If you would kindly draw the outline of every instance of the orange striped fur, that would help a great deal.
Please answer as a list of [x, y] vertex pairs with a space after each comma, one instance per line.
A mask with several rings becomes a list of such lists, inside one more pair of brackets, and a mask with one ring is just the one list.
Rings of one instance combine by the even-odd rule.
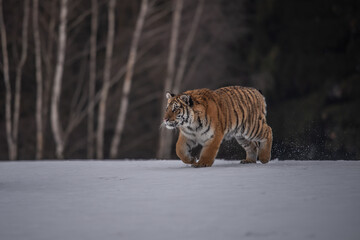
[[[186, 164], [191, 164], [195, 167], [207, 167], [212, 166], [220, 146], [221, 142], [225, 139], [235, 138], [240, 145], [246, 150], [246, 159], [241, 161], [241, 163], [255, 163], [258, 158], [262, 163], [266, 163], [270, 160], [272, 144], [272, 128], [266, 124], [266, 105], [264, 96], [257, 90], [252, 88], [237, 86], [228, 86], [216, 90], [202, 89], [190, 90], [178, 95], [167, 93], [168, 103], [164, 118], [164, 124], [168, 129], [180, 128], [179, 137], [176, 146], [176, 152], [179, 158]], [[199, 144], [203, 146], [199, 161], [190, 155], [190, 150]]]

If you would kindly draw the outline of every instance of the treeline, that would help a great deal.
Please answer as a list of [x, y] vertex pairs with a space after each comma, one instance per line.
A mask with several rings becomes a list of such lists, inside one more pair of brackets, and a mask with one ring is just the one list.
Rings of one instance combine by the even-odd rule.
[[[213, 89], [228, 85], [252, 86], [262, 90], [268, 102], [268, 121], [274, 132], [273, 158], [286, 159], [360, 159], [360, 120], [357, 108], [360, 104], [360, 9], [358, 1], [303, 1], [267, 0], [263, 1], [187, 0], [120, 0], [73, 0], [40, 1], [36, 0], [0, 0], [0, 30], [1, 38], [0, 71], [0, 159], [45, 159], [64, 158], [68, 159], [145, 158], [176, 158], [174, 147], [176, 133], [159, 129], [164, 109], [164, 92], [168, 90], [178, 93], [184, 90], [204, 87]], [[224, 142], [219, 154], [220, 158], [241, 159], [245, 154], [235, 142]]]
[[[193, 87], [215, 87], [226, 66], [225, 58], [227, 54], [226, 44], [242, 31], [241, 27], [234, 32], [224, 14], [223, 8], [230, 8], [219, 1], [194, 1], [184, 0], [164, 1], [156, 0], [126, 1], [106, 0], [76, 1], [60, 0], [50, 1], [28, 0], [18, 1], [0, 0], [1, 59], [2, 84], [0, 92], [2, 97], [0, 101], [1, 113], [0, 152], [1, 159], [11, 159], [93, 158], [154, 157], [169, 158], [171, 145], [173, 136], [159, 131], [165, 98], [163, 97], [166, 90], [177, 92]], [[165, 140], [166, 145], [157, 143], [160, 139]]]

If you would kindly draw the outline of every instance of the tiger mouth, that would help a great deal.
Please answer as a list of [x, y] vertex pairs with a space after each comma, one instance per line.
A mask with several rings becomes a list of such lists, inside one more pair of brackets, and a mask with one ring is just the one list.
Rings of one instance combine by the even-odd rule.
[[180, 123], [174, 122], [167, 122], [165, 125], [167, 129], [172, 129], [176, 128], [179, 124]]

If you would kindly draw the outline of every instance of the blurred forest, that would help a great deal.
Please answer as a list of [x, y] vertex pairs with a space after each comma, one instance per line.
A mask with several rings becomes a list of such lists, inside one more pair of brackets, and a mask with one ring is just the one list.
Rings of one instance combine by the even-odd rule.
[[[356, 0], [341, 1], [231, 0], [90, 0], [0, 0], [0, 32], [1, 36], [0, 75], [0, 160], [52, 159], [59, 158], [71, 159], [176, 158], [174, 146], [177, 132], [164, 132], [159, 128], [164, 110], [164, 92], [168, 90], [178, 93], [189, 89], [202, 88], [214, 89], [230, 85], [252, 86], [261, 90], [267, 99], [269, 125], [273, 128], [274, 140], [272, 158], [291, 159], [360, 159], [360, 72], [360, 2]], [[235, 141], [225, 141], [217, 158], [238, 159], [244, 158], [244, 152]]]

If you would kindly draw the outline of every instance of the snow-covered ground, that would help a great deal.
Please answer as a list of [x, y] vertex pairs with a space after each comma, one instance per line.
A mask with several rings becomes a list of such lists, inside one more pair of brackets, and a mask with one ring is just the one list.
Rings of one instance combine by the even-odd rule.
[[214, 167], [197, 169], [186, 166], [181, 161], [65, 161], [43, 162], [0, 162], [0, 240], [16, 239], [37, 240], [91, 240], [164, 239], [168, 240], [181, 239], [251, 239], [298, 240], [309, 239], [360, 240], [360, 161], [273, 161], [268, 164], [242, 165], [237, 162], [216, 160]]

